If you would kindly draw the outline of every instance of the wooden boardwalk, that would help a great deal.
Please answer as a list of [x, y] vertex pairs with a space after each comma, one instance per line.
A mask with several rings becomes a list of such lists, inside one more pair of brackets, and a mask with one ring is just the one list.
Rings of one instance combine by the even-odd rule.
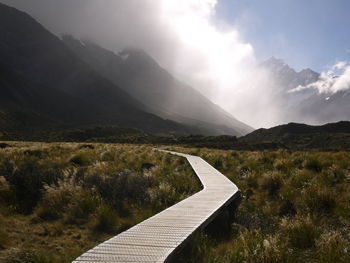
[[144, 221], [91, 249], [76, 259], [73, 263], [99, 263], [104, 262], [109, 263], [113, 262], [117, 263], [122, 262], [168, 262], [190, 236], [196, 231], [207, 225], [219, 212], [222, 209], [231, 203], [239, 193], [238, 188], [231, 181], [201, 158], [196, 156], [167, 151], [162, 151], [187, 158], [193, 169], [199, 178], [203, 186], [203, 190]]

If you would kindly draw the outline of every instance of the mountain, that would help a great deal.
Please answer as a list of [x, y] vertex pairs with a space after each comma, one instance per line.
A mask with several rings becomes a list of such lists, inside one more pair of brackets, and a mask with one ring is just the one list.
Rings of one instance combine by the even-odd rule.
[[272, 90], [271, 101], [279, 104], [280, 118], [275, 122], [282, 123], [293, 121], [299, 122], [320, 124], [324, 123], [335, 122], [341, 120], [350, 120], [350, 89], [343, 91], [339, 91], [333, 94], [320, 93], [315, 89], [302, 89], [291, 92], [290, 91], [300, 86], [306, 86], [319, 80], [320, 74], [310, 69], [305, 69], [297, 72], [293, 69], [281, 59], [273, 57], [261, 64], [257, 67], [266, 71], [271, 81], [267, 84], [268, 90]]
[[103, 76], [126, 91], [141, 102], [153, 113], [166, 118], [186, 124], [199, 127], [202, 133], [213, 135], [228, 134], [240, 136], [248, 133], [254, 129], [236, 119], [230, 114], [212, 102], [196, 90], [174, 78], [170, 73], [158, 65], [156, 61], [143, 50], [133, 49], [126, 49], [117, 54], [103, 48], [92, 42], [78, 40], [70, 36], [63, 36], [62, 38], [66, 45], [80, 58]]
[[276, 80], [276, 85], [282, 85], [281, 88], [286, 91], [294, 88], [300, 85], [307, 85], [314, 82], [318, 80], [320, 74], [308, 68], [304, 69], [299, 72], [297, 72], [292, 68], [283, 60], [275, 57], [272, 57], [266, 61], [262, 62], [259, 67], [269, 71], [274, 77], [275, 82]]
[[274, 127], [269, 129], [258, 129], [243, 137], [239, 138], [239, 142], [244, 144], [251, 145], [265, 143], [266, 146], [270, 143], [280, 148], [286, 148], [295, 150], [318, 149], [323, 149], [325, 150], [330, 149], [334, 150], [339, 149], [350, 149], [350, 121], [341, 121], [336, 123], [331, 123], [320, 126], [314, 126], [296, 123], [291, 123]]
[[341, 120], [350, 120], [350, 89], [347, 90], [339, 91], [333, 94], [321, 93], [316, 93], [301, 102], [297, 110], [302, 117], [300, 120], [305, 121], [311, 120], [315, 123], [335, 122]]
[[175, 122], [163, 119], [145, 111], [146, 107], [116, 85], [102, 76], [71, 52], [61, 40], [47, 30], [27, 14], [5, 5], [0, 4], [0, 119], [0, 129], [4, 131], [29, 132], [39, 129], [50, 129], [96, 125], [116, 125], [139, 128], [150, 132], [167, 133], [187, 133], [198, 132], [198, 130]]

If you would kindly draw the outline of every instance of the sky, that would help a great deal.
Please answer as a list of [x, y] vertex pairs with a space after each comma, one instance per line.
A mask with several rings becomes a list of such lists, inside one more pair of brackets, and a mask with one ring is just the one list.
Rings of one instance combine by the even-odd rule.
[[[321, 92], [333, 90], [334, 82], [328, 73], [340, 68], [345, 75], [335, 87], [339, 90], [349, 87], [350, 77], [350, 38], [348, 34], [350, 26], [350, 1], [346, 0], [58, 0], [0, 0], [30, 14], [52, 32], [59, 36], [67, 33], [79, 38], [87, 38], [108, 49], [118, 52], [127, 47], [135, 47], [143, 49], [148, 53], [163, 67], [176, 77], [196, 89], [240, 120], [254, 127], [268, 127], [285, 122], [283, 115], [272, 97], [268, 95], [274, 92], [271, 88], [270, 76], [255, 70], [257, 65], [272, 56], [281, 58], [298, 71], [305, 68], [310, 68], [321, 73], [324, 78], [316, 85], [297, 88], [301, 90], [307, 88], [317, 89]], [[334, 67], [341, 62], [342, 68]]]
[[243, 39], [253, 45], [258, 60], [264, 60], [274, 55], [284, 59], [292, 66], [298, 70], [305, 68], [311, 68], [319, 72], [323, 71], [338, 60], [350, 60], [350, 39], [349, 35], [350, 21], [349, 10], [350, 12], [350, 1], [346, 0], [228, 0], [220, 0], [216, 8], [216, 16], [226, 21], [230, 24], [238, 28]]

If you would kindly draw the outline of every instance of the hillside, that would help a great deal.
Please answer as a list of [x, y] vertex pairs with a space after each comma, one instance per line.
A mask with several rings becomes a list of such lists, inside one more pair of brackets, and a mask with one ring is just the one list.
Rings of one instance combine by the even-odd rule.
[[320, 126], [313, 126], [304, 124], [292, 123], [278, 126], [268, 129], [259, 129], [243, 137], [239, 138], [239, 142], [248, 144], [259, 143], [273, 143], [278, 145], [282, 148], [299, 149], [350, 149], [350, 121], [342, 121], [335, 123], [331, 123]]
[[152, 112], [162, 117], [190, 125], [199, 127], [202, 133], [206, 134], [215, 135], [228, 134], [240, 136], [248, 133], [254, 129], [236, 119], [217, 105], [213, 103], [196, 90], [175, 79], [171, 74], [161, 67], [158, 64], [152, 57], [142, 50], [134, 49], [126, 49], [118, 54], [112, 52], [101, 47], [96, 44], [89, 41], [82, 41], [75, 39], [71, 36], [63, 36], [63, 41], [74, 53], [102, 75], [120, 87], [147, 106]]
[[197, 130], [174, 122], [166, 120], [145, 112], [145, 106], [105, 78], [101, 76], [73, 54], [64, 44], [61, 40], [52, 34], [28, 15], [13, 8], [0, 4], [0, 55], [1, 59], [0, 72], [0, 88], [1, 96], [0, 113], [0, 129], [25, 133], [32, 129], [41, 129], [73, 127], [92, 125], [116, 125], [139, 128], [150, 132], [165, 133], [183, 133], [197, 132]]

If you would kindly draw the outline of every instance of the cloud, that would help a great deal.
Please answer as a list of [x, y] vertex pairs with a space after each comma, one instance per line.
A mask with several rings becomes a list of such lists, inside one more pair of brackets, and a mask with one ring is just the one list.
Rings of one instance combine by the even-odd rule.
[[313, 89], [317, 90], [321, 94], [333, 94], [342, 91], [350, 89], [350, 66], [348, 62], [344, 61], [339, 61], [332, 66], [328, 71], [322, 72], [320, 76], [318, 81], [312, 83], [305, 86], [299, 86], [287, 92], [292, 93], [308, 89]]
[[[165, 68], [179, 79], [195, 88], [240, 120], [254, 127], [269, 127], [286, 121], [282, 103], [276, 99], [277, 85], [273, 75], [269, 72], [256, 68], [257, 63], [253, 46], [242, 39], [241, 32], [245, 26], [244, 22], [230, 25], [221, 20], [216, 13], [216, 7], [219, 0], [73, 0], [0, 0], [25, 11], [34, 17], [51, 31], [58, 35], [66, 33], [71, 34], [79, 38], [87, 38], [99, 44], [108, 49], [118, 52], [128, 46], [142, 48], [153, 57]], [[340, 62], [332, 71], [336, 71], [345, 66]], [[283, 44], [285, 40], [281, 34], [279, 41]]]
[[332, 70], [335, 70], [340, 69], [338, 70], [344, 69], [347, 65], [348, 63], [345, 61], [340, 61], [338, 62], [334, 65], [332, 66]]
[[142, 48], [152, 56], [163, 66], [176, 76], [222, 105], [227, 98], [226, 92], [236, 88], [241, 77], [255, 62], [253, 46], [243, 41], [238, 30], [226, 24], [216, 16], [216, 6], [219, 0], [119, 0], [115, 1], [107, 0], [44, 0], [0, 0], [1, 1], [26, 11], [37, 19], [57, 35], [68, 33], [81, 38], [88, 38], [104, 46], [117, 52], [126, 47], [130, 46]]
[[[211, 88], [211, 92], [207, 93], [211, 97], [222, 103], [222, 98], [228, 95], [220, 96], [235, 87], [246, 70], [255, 63], [254, 51], [251, 45], [243, 42], [237, 29], [227, 26], [219, 28], [213, 20], [215, 17], [215, 12], [216, 0], [180, 0], [176, 1], [170, 0], [164, 0], [165, 6], [164, 13], [167, 17], [166, 22], [177, 37], [181, 47], [177, 54], [176, 61], [176, 72], [181, 75], [194, 86], [205, 92], [205, 88]], [[186, 72], [191, 73], [184, 77]]]

